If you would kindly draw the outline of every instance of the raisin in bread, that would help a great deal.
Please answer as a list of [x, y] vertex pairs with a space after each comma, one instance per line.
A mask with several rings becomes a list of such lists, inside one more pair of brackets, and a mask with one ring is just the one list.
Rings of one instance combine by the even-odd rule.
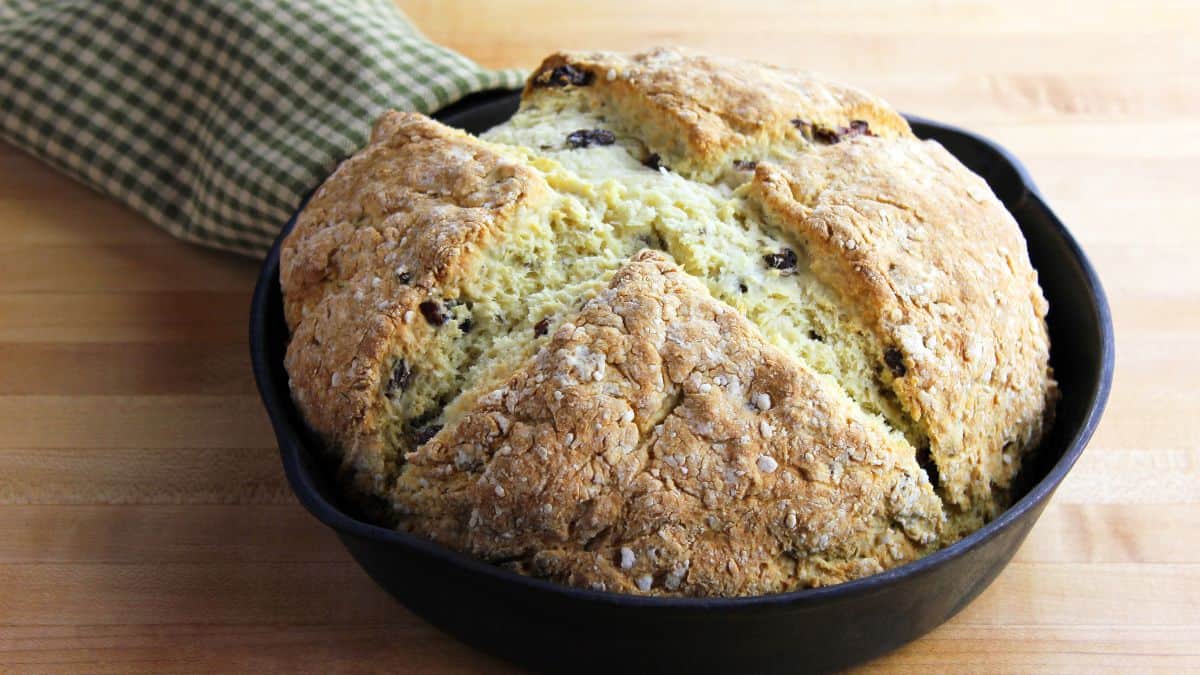
[[345, 486], [382, 522], [519, 571], [577, 585], [631, 593], [724, 596], [770, 593], [855, 579], [921, 557], [977, 528], [1008, 506], [1017, 470], [1043, 434], [1057, 393], [1048, 363], [1047, 308], [1018, 226], [985, 184], [936, 143], [916, 139], [903, 118], [878, 98], [807, 74], [662, 48], [642, 54], [564, 53], [551, 56], [529, 79], [517, 115], [477, 139], [414, 113], [389, 112], [378, 120], [368, 145], [340, 166], [305, 206], [282, 250], [281, 278], [291, 338], [286, 359], [294, 399], [306, 419], [340, 457]]

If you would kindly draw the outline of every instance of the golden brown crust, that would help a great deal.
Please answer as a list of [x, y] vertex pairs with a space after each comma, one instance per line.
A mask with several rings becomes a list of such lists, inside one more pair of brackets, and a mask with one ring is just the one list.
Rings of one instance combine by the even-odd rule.
[[756, 594], [845, 581], [912, 559], [936, 542], [942, 521], [941, 504], [906, 445], [864, 414], [836, 387], [764, 341], [756, 328], [661, 254], [647, 249], [620, 269], [609, 288], [558, 329], [548, 344], [456, 424], [410, 455], [393, 497], [404, 528], [487, 559], [512, 561], [540, 576], [611, 590], [698, 595]]
[[930, 439], [944, 495], [961, 509], [992, 517], [1020, 464], [1021, 455], [1042, 435], [1043, 412], [1056, 394], [1048, 369], [1048, 341], [1044, 319], [1047, 308], [1016, 223], [980, 177], [973, 175], [937, 143], [906, 138], [889, 140], [861, 137], [817, 148], [786, 165], [759, 164], [751, 192], [778, 226], [800, 237], [812, 257], [812, 270], [834, 287], [877, 334], [881, 371], [910, 415]]
[[[542, 199], [548, 192], [543, 180], [527, 168], [507, 160], [469, 136], [414, 113], [389, 112], [378, 119], [369, 144], [337, 169], [307, 204], [281, 251], [281, 278], [287, 319], [292, 332], [285, 363], [294, 397], [307, 422], [330, 443], [344, 449], [346, 463], [359, 474], [358, 481], [376, 482], [385, 474], [391, 451], [380, 437], [379, 409], [384, 403], [384, 390], [397, 358], [419, 361], [424, 350], [430, 349], [430, 327], [418, 308], [423, 301], [442, 298], [457, 277], [468, 272], [474, 251], [496, 236], [523, 206]], [[376, 492], [379, 485], [359, 485]]]
[[[608, 52], [561, 52], [548, 57], [530, 79], [525, 90], [525, 100], [564, 95], [594, 98], [597, 106], [603, 106], [605, 114], [638, 137], [673, 170], [695, 177], [711, 177], [734, 159], [756, 159], [758, 152], [783, 145], [811, 146], [812, 134], [848, 128], [855, 119], [868, 123], [871, 133], [887, 138], [911, 136], [907, 122], [884, 102], [862, 91], [824, 80], [813, 74], [799, 73], [761, 64], [701, 54], [689, 50], [664, 48], [627, 56]], [[571, 85], [569, 72], [580, 85]]]

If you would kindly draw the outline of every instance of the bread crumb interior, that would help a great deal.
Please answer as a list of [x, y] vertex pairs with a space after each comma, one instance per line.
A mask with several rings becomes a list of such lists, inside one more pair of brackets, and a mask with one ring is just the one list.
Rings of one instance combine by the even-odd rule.
[[[891, 376], [866, 328], [840, 302], [835, 292], [808, 272], [808, 256], [800, 242], [769, 226], [746, 195], [756, 157], [740, 159], [715, 178], [701, 182], [661, 166], [635, 134], [622, 129], [586, 99], [551, 98], [525, 104], [511, 120], [481, 135], [497, 151], [527, 164], [542, 175], [556, 194], [549, 202], [523, 211], [492, 246], [479, 253], [476, 269], [456, 288], [444, 289], [439, 309], [443, 321], [428, 363], [405, 364], [405, 386], [389, 391], [385, 431], [390, 445], [404, 452], [463, 415], [480, 395], [494, 388], [542, 345], [559, 324], [608, 283], [616, 269], [642, 248], [664, 250], [688, 273], [703, 281], [713, 296], [736, 309], [758, 327], [768, 341], [841, 387], [867, 414], [875, 416], [916, 450], [929, 444], [917, 425], [900, 407], [889, 389]], [[577, 133], [604, 129], [613, 135]], [[794, 149], [783, 147], [772, 152], [786, 154]]]

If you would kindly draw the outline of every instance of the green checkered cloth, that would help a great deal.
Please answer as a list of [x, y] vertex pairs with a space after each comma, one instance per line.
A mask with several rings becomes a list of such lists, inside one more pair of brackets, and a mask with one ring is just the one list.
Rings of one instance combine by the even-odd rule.
[[263, 255], [303, 198], [345, 157], [365, 143], [373, 120], [389, 107], [429, 113], [476, 91], [520, 86], [522, 72], [486, 70], [459, 54], [427, 41], [388, 0], [207, 1], [137, 0], [86, 0], [15, 2], [0, 0], [0, 136], [91, 186], [126, 203], [173, 234], [193, 242], [255, 256]]

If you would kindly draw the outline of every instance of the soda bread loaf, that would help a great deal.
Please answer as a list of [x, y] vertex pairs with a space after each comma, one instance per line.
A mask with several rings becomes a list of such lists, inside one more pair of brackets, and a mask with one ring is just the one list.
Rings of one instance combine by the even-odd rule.
[[391, 112], [378, 119], [368, 145], [338, 168], [305, 206], [282, 250], [281, 278], [291, 339], [286, 358], [293, 396], [304, 417], [340, 458], [345, 487], [375, 520], [525, 573], [591, 588], [632, 593], [713, 596], [752, 595], [839, 583], [917, 559], [979, 527], [1008, 506], [1015, 474], [1044, 433], [1057, 394], [1048, 363], [1046, 305], [1017, 225], [987, 186], [936, 143], [916, 139], [903, 118], [874, 96], [812, 76], [673, 49], [638, 54], [564, 53], [549, 57], [528, 81], [518, 114], [477, 139], [418, 114]]

